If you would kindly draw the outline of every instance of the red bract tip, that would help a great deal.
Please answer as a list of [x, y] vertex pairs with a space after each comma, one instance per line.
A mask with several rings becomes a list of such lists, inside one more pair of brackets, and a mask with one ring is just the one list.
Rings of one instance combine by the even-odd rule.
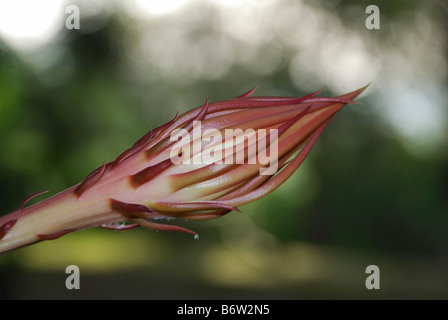
[[[99, 181], [103, 175], [106, 169], [106, 165], [104, 162], [103, 165], [95, 170], [87, 176], [84, 180], [74, 191], [75, 194], [79, 197]], [[108, 164], [108, 168], [111, 165], [113, 164]]]
[[162, 172], [166, 169], [172, 166], [172, 162], [171, 159], [168, 159], [163, 161], [156, 165], [150, 166], [134, 174], [130, 177], [132, 185], [136, 188], [149, 181], [153, 179]]
[[37, 234], [37, 237], [41, 240], [55, 240], [69, 233], [76, 231], [77, 230], [71, 229], [66, 229], [58, 231], [50, 234]]
[[134, 219], [141, 218], [139, 219], [144, 219], [148, 216], [144, 213], [151, 213], [154, 211], [153, 210], [143, 205], [139, 204], [135, 204], [122, 202], [114, 199], [111, 199], [111, 208], [112, 210], [117, 212], [123, 216], [123, 218], [128, 219]]
[[15, 220], [11, 220], [5, 223], [0, 226], [0, 240], [2, 240], [13, 226], [16, 224], [17, 220], [16, 218]]
[[237, 97], [238, 98], [246, 98], [250, 96], [258, 87], [257, 86], [253, 88], [247, 92]]
[[32, 194], [26, 198], [25, 198], [21, 204], [18, 209], [19, 211], [23, 209], [27, 202], [36, 197], [40, 195], [48, 192], [50, 190], [42, 190], [44, 191], [37, 192]]

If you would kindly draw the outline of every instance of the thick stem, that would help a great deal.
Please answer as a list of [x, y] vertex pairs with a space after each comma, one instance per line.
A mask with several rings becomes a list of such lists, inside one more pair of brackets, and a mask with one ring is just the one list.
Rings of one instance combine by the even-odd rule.
[[0, 218], [0, 253], [2, 253], [44, 240], [55, 239], [69, 232], [87, 228], [95, 227], [116, 220], [123, 220], [120, 214], [112, 211], [108, 199], [78, 198], [74, 192], [74, 187], [45, 200], [26, 208], [17, 210]]

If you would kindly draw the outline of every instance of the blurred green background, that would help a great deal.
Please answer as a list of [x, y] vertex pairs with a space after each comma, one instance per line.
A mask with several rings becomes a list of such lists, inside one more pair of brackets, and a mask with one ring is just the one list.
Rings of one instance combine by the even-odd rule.
[[[325, 87], [324, 95], [339, 95], [372, 83], [357, 100], [362, 104], [346, 106], [326, 130], [305, 162], [289, 181], [265, 198], [217, 220], [204, 222], [177, 222], [200, 233], [199, 241], [186, 234], [151, 232], [140, 228], [121, 233], [98, 229], [77, 232], [0, 256], [0, 298], [7, 299], [318, 299], [448, 299], [448, 161], [447, 58], [448, 6], [446, 1], [263, 0], [144, 0], [126, 1], [0, 0], [0, 215], [15, 210], [27, 195], [48, 188], [52, 195], [81, 181], [91, 170], [114, 158], [149, 130], [172, 119], [178, 109], [181, 113], [202, 104], [206, 98], [217, 101], [234, 97], [258, 85], [257, 95], [300, 96]], [[81, 290], [65, 289], [65, 268], [74, 263], [81, 270]], [[381, 290], [366, 290], [366, 266], [377, 265], [380, 269]], [[67, 5], [77, 5], [81, 15], [80, 30], [65, 28]], [[366, 29], [366, 6], [373, 4], [380, 8], [380, 29]]]

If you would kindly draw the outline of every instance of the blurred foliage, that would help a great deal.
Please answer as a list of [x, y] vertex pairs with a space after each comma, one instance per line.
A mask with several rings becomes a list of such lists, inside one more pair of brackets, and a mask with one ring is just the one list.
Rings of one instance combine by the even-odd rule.
[[[266, 198], [242, 208], [243, 214], [232, 213], [216, 221], [204, 222], [181, 222], [201, 234], [198, 242], [182, 234], [154, 233], [143, 230], [114, 233], [104, 230], [90, 230], [68, 235], [54, 242], [41, 243], [0, 257], [0, 298], [281, 298], [448, 298], [448, 236], [446, 229], [448, 222], [448, 114], [446, 110], [446, 46], [428, 38], [437, 59], [445, 64], [433, 69], [421, 66], [428, 78], [409, 77], [408, 71], [393, 70], [394, 78], [382, 79], [379, 70], [372, 86], [359, 99], [363, 104], [347, 106], [329, 126], [304, 164], [290, 180]], [[310, 49], [341, 51], [336, 47], [326, 48], [326, 42], [293, 47], [277, 33], [262, 41], [255, 38], [239, 38], [224, 27], [233, 23], [222, 12], [234, 10], [193, 1], [177, 11], [163, 16], [137, 17], [125, 11], [103, 10], [81, 19], [81, 30], [61, 30], [55, 39], [33, 52], [21, 52], [6, 42], [0, 42], [0, 213], [11, 212], [28, 194], [48, 188], [54, 194], [80, 181], [94, 168], [112, 159], [150, 129], [170, 120], [178, 110], [183, 112], [203, 103], [206, 97], [213, 101], [234, 97], [257, 85], [259, 95], [303, 95], [311, 85], [329, 84], [325, 94], [341, 94], [337, 66], [327, 74], [298, 72], [294, 61], [315, 53]], [[332, 19], [324, 25], [302, 25], [296, 20], [290, 27], [321, 32], [322, 39], [334, 28], [345, 37], [356, 35], [367, 40], [377, 58], [386, 57], [380, 64], [389, 71], [386, 53], [404, 48], [392, 42], [390, 30], [404, 36], [410, 29], [401, 28], [400, 12], [413, 12], [423, 31], [428, 20], [418, 20], [418, 13], [431, 20], [432, 35], [447, 37], [447, 8], [442, 1], [378, 1], [382, 16], [382, 29], [367, 32], [364, 26], [366, 1], [303, 1], [301, 8]], [[391, 96], [409, 95], [413, 84], [423, 87], [435, 79], [445, 119], [441, 138], [424, 142], [434, 144], [433, 152], [422, 152], [388, 120], [383, 102]], [[374, 293], [365, 289], [365, 267], [371, 264], [379, 265], [382, 272], [382, 289]], [[65, 290], [65, 266], [77, 264], [82, 272], [82, 288], [78, 293]], [[282, 0], [277, 12], [264, 18], [278, 19], [298, 2]], [[350, 81], [358, 84], [353, 90], [366, 84], [362, 76]], [[360, 71], [347, 67], [345, 77]], [[276, 19], [271, 25], [283, 30]], [[421, 52], [417, 59], [426, 60]]]

